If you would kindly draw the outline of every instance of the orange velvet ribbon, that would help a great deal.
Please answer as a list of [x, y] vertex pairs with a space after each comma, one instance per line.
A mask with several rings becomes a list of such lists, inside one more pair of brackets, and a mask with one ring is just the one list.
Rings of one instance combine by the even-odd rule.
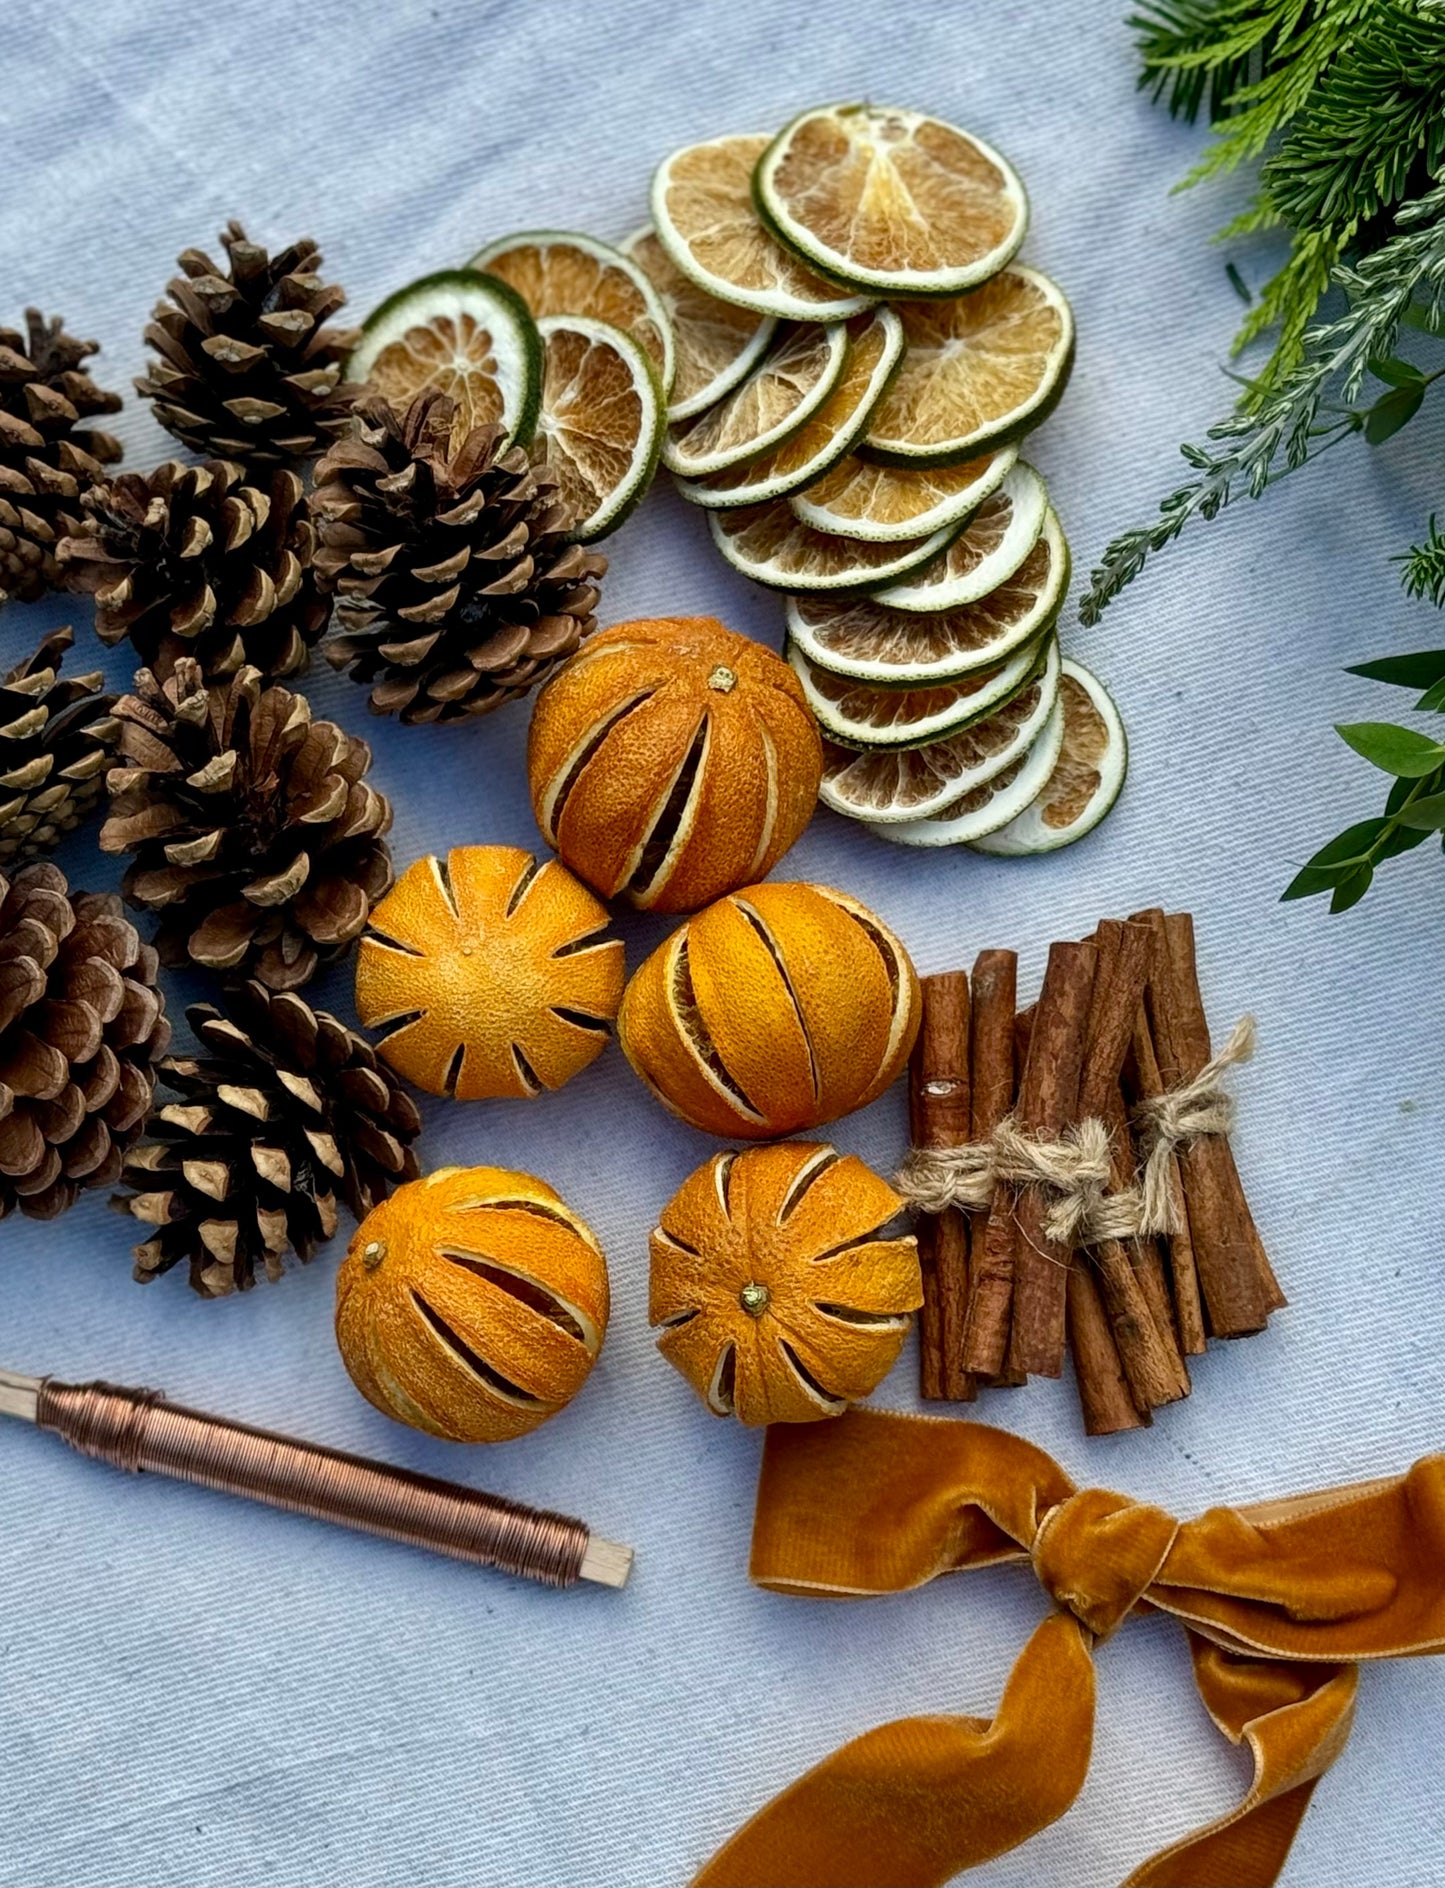
[[1318, 1779], [1340, 1753], [1352, 1724], [1358, 1661], [1445, 1650], [1445, 1456], [1425, 1457], [1403, 1476], [1253, 1506], [1214, 1509], [1182, 1525], [1160, 1509], [1101, 1489], [1079, 1490], [1049, 1456], [1023, 1439], [979, 1424], [855, 1410], [832, 1422], [769, 1429], [758, 1493], [750, 1574], [759, 1584], [784, 1593], [846, 1597], [898, 1593], [949, 1573], [1026, 1557], [1058, 1608], [1025, 1645], [992, 1720], [932, 1715], [887, 1723], [846, 1744], [760, 1809], [695, 1877], [696, 1888], [930, 1888], [1017, 1845], [1067, 1811], [1082, 1786], [1089, 1761], [1094, 1702], [1091, 1648], [1137, 1609], [1172, 1613], [1188, 1627], [1198, 1689], [1221, 1732], [1253, 1753], [1253, 1784], [1235, 1809], [1141, 1864], [1124, 1888], [1266, 1888], [1276, 1880]]

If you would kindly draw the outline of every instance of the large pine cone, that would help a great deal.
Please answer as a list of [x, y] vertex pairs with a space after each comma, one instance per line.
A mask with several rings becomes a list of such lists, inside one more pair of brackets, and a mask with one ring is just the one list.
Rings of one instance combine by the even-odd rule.
[[0, 1217], [18, 1208], [31, 1217], [50, 1218], [66, 1209], [83, 1188], [112, 1185], [120, 1177], [123, 1152], [137, 1136], [150, 1108], [155, 1080], [154, 1059], [165, 1052], [171, 1034], [156, 981], [157, 954], [140, 939], [114, 894], [70, 893], [64, 875], [50, 863], [35, 863], [0, 881]]
[[297, 673], [326, 626], [331, 607], [318, 589], [312, 564], [316, 534], [300, 478], [288, 469], [275, 472], [268, 492], [246, 483], [241, 467], [223, 460], [196, 467], [169, 460], [149, 475], [125, 474], [95, 486], [84, 495], [85, 521], [59, 548], [70, 586], [95, 595], [97, 632], [107, 644], [129, 637], [143, 666], [165, 678], [185, 656], [197, 659], [209, 680], [228, 677], [248, 663], [273, 680]]
[[225, 271], [201, 250], [189, 249], [177, 259], [184, 274], [167, 284], [168, 301], [158, 305], [144, 338], [158, 356], [135, 384], [140, 394], [153, 400], [160, 423], [200, 455], [236, 460], [249, 467], [308, 459], [346, 429], [356, 387], [342, 381], [346, 359], [359, 340], [359, 331], [323, 325], [346, 303], [343, 290], [320, 281], [321, 254], [312, 240], [302, 240], [271, 257], [233, 220], [220, 236], [231, 266]]
[[259, 1265], [272, 1280], [280, 1278], [288, 1249], [306, 1263], [338, 1227], [337, 1194], [359, 1219], [401, 1182], [419, 1174], [411, 1143], [421, 1128], [417, 1109], [362, 1036], [292, 993], [274, 994], [252, 981], [226, 993], [225, 1010], [198, 1004], [186, 1014], [203, 1048], [198, 1056], [169, 1057], [160, 1066], [161, 1080], [182, 1099], [160, 1108], [152, 1117], [148, 1138], [125, 1160], [124, 1183], [137, 1190], [115, 1204], [158, 1230], [135, 1250], [135, 1276], [144, 1282], [186, 1260], [193, 1289], [210, 1298], [252, 1286]]
[[504, 434], [498, 426], [477, 427], [450, 453], [453, 403], [436, 389], [426, 389], [400, 419], [386, 401], [372, 397], [358, 404], [359, 435], [340, 440], [318, 463], [312, 504], [321, 540], [315, 562], [322, 587], [335, 589], [341, 633], [324, 646], [330, 662], [371, 686], [371, 710], [409, 722], [458, 722], [528, 692], [568, 657], [591, 630], [606, 558], [567, 541], [573, 519], [550, 472], [534, 468], [522, 448], [499, 452]]
[[116, 697], [103, 691], [100, 671], [60, 680], [57, 673], [74, 637], [69, 627], [52, 631], [0, 684], [0, 867], [23, 862], [45, 852], [88, 817], [100, 797], [119, 726], [112, 713]]
[[63, 581], [56, 547], [76, 527], [83, 493], [123, 453], [119, 441], [109, 433], [79, 426], [81, 420], [121, 410], [121, 397], [98, 387], [83, 364], [98, 346], [66, 334], [59, 317], [48, 322], [34, 309], [26, 312], [27, 334], [0, 326], [0, 599], [34, 600]]
[[122, 886], [129, 904], [160, 914], [156, 939], [163, 962], [256, 976], [273, 990], [297, 988], [349, 946], [393, 881], [391, 858], [383, 837], [393, 818], [389, 801], [364, 780], [372, 759], [368, 745], [327, 721], [313, 721], [306, 698], [278, 686], [267, 687], [250, 667], [229, 682], [208, 687], [197, 663], [186, 658], [163, 684], [148, 670], [137, 675], [134, 692], [116, 703], [120, 763], [106, 779], [113, 803], [99, 838], [103, 852], [135, 854]]

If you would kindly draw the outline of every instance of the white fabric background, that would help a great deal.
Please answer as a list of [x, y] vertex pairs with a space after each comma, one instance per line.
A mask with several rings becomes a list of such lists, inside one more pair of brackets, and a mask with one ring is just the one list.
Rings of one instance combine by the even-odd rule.
[[[386, 1422], [352, 1391], [329, 1331], [335, 1251], [275, 1289], [204, 1305], [175, 1274], [143, 1292], [129, 1281], [127, 1227], [92, 1200], [49, 1229], [16, 1218], [0, 1229], [0, 1359], [14, 1367], [164, 1386], [173, 1397], [575, 1511], [640, 1551], [630, 1589], [555, 1594], [159, 1482], [127, 1482], [12, 1424], [0, 1439], [0, 1880], [7, 1884], [558, 1888], [679, 1883], [755, 1805], [850, 1734], [911, 1710], [988, 1712], [1044, 1600], [1026, 1570], [998, 1570], [895, 1601], [831, 1607], [753, 1592], [743, 1577], [760, 1436], [714, 1421], [654, 1354], [645, 1319], [645, 1236], [664, 1200], [714, 1144], [666, 1119], [612, 1051], [563, 1093], [529, 1104], [428, 1105], [423, 1160], [535, 1168], [595, 1224], [610, 1255], [616, 1312], [604, 1357], [578, 1404], [536, 1436], [491, 1453], [445, 1447]], [[410, 276], [455, 263], [507, 228], [572, 225], [617, 238], [641, 222], [652, 164], [681, 142], [773, 125], [817, 98], [863, 96], [924, 106], [979, 130], [1020, 165], [1035, 208], [1025, 255], [1057, 276], [1078, 310], [1078, 366], [1062, 409], [1032, 445], [1084, 570], [1114, 530], [1144, 516], [1230, 391], [1219, 364], [1241, 308], [1207, 239], [1239, 194], [1167, 195], [1201, 141], [1137, 95], [1123, 0], [1022, 5], [759, 0], [681, 7], [659, 0], [180, 5], [11, 0], [0, 63], [0, 311], [37, 302], [102, 340], [105, 384], [128, 387], [147, 313], [183, 245], [207, 245], [232, 213], [269, 243], [314, 233], [359, 315]], [[1373, 456], [1360, 449], [1187, 539], [1093, 631], [1067, 640], [1114, 688], [1133, 736], [1132, 780], [1114, 819], [1077, 850], [1031, 864], [906, 853], [822, 813], [782, 872], [846, 886], [897, 926], [926, 972], [1014, 943], [1031, 988], [1048, 941], [1152, 901], [1194, 909], [1215, 1026], [1255, 1009], [1263, 1048], [1245, 1077], [1239, 1161], [1292, 1305], [1262, 1338], [1209, 1355], [1191, 1401], [1132, 1438], [1085, 1443], [1070, 1382], [984, 1401], [978, 1413], [1054, 1449], [1072, 1471], [1191, 1513], [1207, 1505], [1398, 1469], [1442, 1442], [1440, 942], [1445, 873], [1433, 848], [1396, 863], [1352, 916], [1276, 901], [1298, 863], [1342, 825], [1376, 810], [1382, 781], [1337, 742], [1329, 723], [1390, 714], [1395, 695], [1340, 676], [1343, 662], [1439, 640], [1438, 618], [1401, 597], [1388, 563], [1437, 501], [1438, 431], [1428, 417]], [[1106, 1888], [1158, 1845], [1237, 1799], [1246, 1766], [1214, 1733], [1191, 1690], [1183, 1634], [1161, 1619], [1135, 1622], [1102, 1652], [1095, 1765], [1077, 1808], [1035, 1843], [981, 1873], [992, 1884]], [[1440, 1668], [1422, 1661], [1365, 1671], [1355, 1741], [1319, 1792], [1285, 1880], [1335, 1888], [1445, 1882]], [[395, 798], [397, 862], [458, 842], [538, 843], [523, 784], [526, 708], [453, 732], [370, 723], [358, 689], [318, 668], [315, 702], [375, 742], [377, 782]], [[613, 544], [603, 619], [703, 610], [776, 641], [780, 607], [720, 564], [703, 524], [663, 484]], [[833, 1135], [887, 1171], [905, 1138], [898, 1091]], [[7, 662], [70, 610], [9, 608], [0, 635]], [[164, 457], [164, 438], [136, 402], [122, 421], [132, 466]], [[78, 883], [115, 882], [86, 837], [61, 855]], [[624, 918], [632, 963], [667, 927]], [[879, 1400], [913, 1406], [911, 1352]], [[321, 995], [349, 1008], [344, 972]]]

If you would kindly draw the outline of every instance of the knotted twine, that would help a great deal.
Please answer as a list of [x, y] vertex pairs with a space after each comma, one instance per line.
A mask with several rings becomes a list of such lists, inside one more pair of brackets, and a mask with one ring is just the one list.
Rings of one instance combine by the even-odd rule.
[[1192, 1078], [1161, 1095], [1141, 1100], [1131, 1112], [1145, 1155], [1137, 1184], [1111, 1194], [1112, 1143], [1108, 1124], [1094, 1116], [1072, 1125], [1056, 1140], [1030, 1137], [1008, 1115], [986, 1139], [950, 1148], [912, 1148], [895, 1179], [900, 1192], [923, 1213], [936, 1214], [951, 1208], [987, 1210], [1000, 1184], [1019, 1189], [1037, 1185], [1053, 1197], [1042, 1229], [1061, 1246], [1081, 1246], [1180, 1231], [1170, 1173], [1171, 1159], [1180, 1148], [1206, 1136], [1230, 1134], [1234, 1124], [1234, 1097], [1222, 1084], [1227, 1071], [1252, 1057], [1257, 1036], [1254, 1018], [1246, 1015], [1236, 1024], [1223, 1048]]

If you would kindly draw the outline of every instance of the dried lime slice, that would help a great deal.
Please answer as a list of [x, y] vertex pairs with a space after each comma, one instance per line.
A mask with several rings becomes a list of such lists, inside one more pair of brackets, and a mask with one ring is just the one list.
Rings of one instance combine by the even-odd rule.
[[637, 340], [611, 325], [584, 317], [552, 316], [538, 322], [544, 353], [543, 392], [537, 434], [564, 497], [578, 520], [570, 535], [587, 543], [614, 531], [644, 495], [656, 470], [665, 428], [663, 396], [655, 368]]
[[798, 518], [813, 528], [872, 541], [890, 541], [922, 535], [967, 518], [1005, 478], [1017, 459], [1017, 448], [1010, 444], [980, 458], [944, 468], [915, 468], [888, 466], [850, 455], [789, 499]]
[[777, 321], [710, 295], [678, 271], [650, 225], [629, 238], [621, 248], [644, 271], [664, 306], [673, 335], [676, 366], [668, 411], [670, 424], [695, 416], [723, 396], [750, 372], [773, 337]]
[[946, 547], [957, 527], [948, 527], [925, 538], [895, 543], [868, 543], [812, 530], [796, 518], [785, 499], [732, 511], [709, 513], [709, 524], [718, 550], [734, 568], [768, 587], [787, 591], [863, 589], [901, 577], [916, 565], [925, 564]]
[[875, 593], [884, 606], [903, 611], [931, 612], [958, 609], [987, 595], [1019, 570], [1042, 535], [1049, 507], [1042, 479], [1021, 460], [935, 558]]
[[788, 599], [787, 622], [790, 639], [818, 667], [867, 684], [904, 689], [942, 684], [995, 665], [1024, 644], [1032, 642], [1056, 621], [1069, 580], [1069, 553], [1053, 509], [1048, 510], [1041, 536], [1015, 574], [976, 602], [940, 612], [891, 611], [874, 596], [797, 595]]
[[839, 677], [810, 663], [795, 645], [787, 651], [807, 700], [824, 733], [836, 743], [859, 750], [915, 748], [930, 745], [990, 715], [1028, 685], [1040, 667], [1040, 651], [1028, 646], [992, 669], [978, 671], [958, 681], [907, 689], [883, 688]]
[[533, 231], [503, 236], [477, 252], [467, 266], [502, 280], [517, 291], [536, 320], [551, 316], [579, 316], [602, 321], [631, 335], [653, 362], [665, 393], [671, 392], [675, 370], [675, 351], [670, 319], [657, 291], [639, 263], [613, 247], [581, 232]]
[[1019, 247], [1028, 224], [1027, 200], [1021, 180], [1006, 160], [980, 140], [953, 126], [915, 111], [861, 104], [816, 107], [792, 121], [760, 156], [754, 182], [758, 204], [783, 241], [828, 276], [850, 286], [891, 297], [954, 295], [983, 281], [1000, 268]]
[[671, 432], [663, 451], [664, 462], [679, 476], [695, 479], [730, 468], [773, 449], [801, 429], [829, 398], [844, 374], [851, 345], [847, 323], [809, 324], [786, 329], [749, 375], [718, 403]]
[[864, 309], [874, 297], [846, 292], [820, 278], [777, 241], [760, 218], [752, 194], [753, 172], [769, 141], [766, 135], [725, 136], [675, 152], [657, 167], [651, 189], [651, 212], [658, 237], [677, 268], [713, 296], [782, 319], [812, 321], [844, 319]]
[[452, 442], [456, 445], [475, 426], [494, 423], [502, 425], [510, 442], [528, 444], [535, 425], [541, 388], [541, 345], [535, 324], [521, 298], [507, 285], [474, 271], [449, 271], [419, 279], [393, 294], [366, 318], [360, 341], [348, 360], [347, 379], [369, 383], [399, 412], [424, 388], [437, 385], [457, 403]]
[[878, 836], [908, 846], [929, 848], [973, 843], [1010, 822], [1034, 800], [1057, 763], [1063, 737], [1064, 717], [1061, 699], [1056, 694], [1051, 711], [1029, 747], [983, 783], [954, 798], [936, 815], [899, 822], [867, 821], [870, 830]]
[[819, 797], [836, 811], [874, 825], [914, 824], [974, 793], [1020, 764], [1047, 730], [1057, 707], [1059, 663], [1056, 641], [1049, 639], [1044, 664], [1028, 685], [988, 717], [923, 747], [876, 749], [863, 754], [824, 738], [824, 775]]
[[1100, 824], [1117, 801], [1127, 773], [1127, 740], [1121, 717], [1109, 694], [1084, 666], [1065, 660], [1059, 693], [1064, 722], [1061, 749], [1047, 782], [1032, 803], [1006, 824], [971, 842], [974, 849], [995, 856], [1016, 857], [1048, 852], [1072, 844]]
[[916, 303], [900, 309], [908, 342], [903, 365], [875, 415], [862, 449], [866, 456], [911, 466], [964, 461], [1041, 423], [1064, 389], [1073, 354], [1074, 326], [1069, 305], [1054, 283], [1037, 271], [1014, 263], [970, 294], [937, 303]]
[[678, 484], [687, 500], [710, 509], [732, 508], [780, 497], [807, 483], [843, 455], [861, 434], [902, 353], [902, 327], [895, 312], [882, 306], [853, 318], [847, 325], [851, 346], [846, 366], [832, 393], [804, 425], [771, 451], [749, 459], [737, 468]]

